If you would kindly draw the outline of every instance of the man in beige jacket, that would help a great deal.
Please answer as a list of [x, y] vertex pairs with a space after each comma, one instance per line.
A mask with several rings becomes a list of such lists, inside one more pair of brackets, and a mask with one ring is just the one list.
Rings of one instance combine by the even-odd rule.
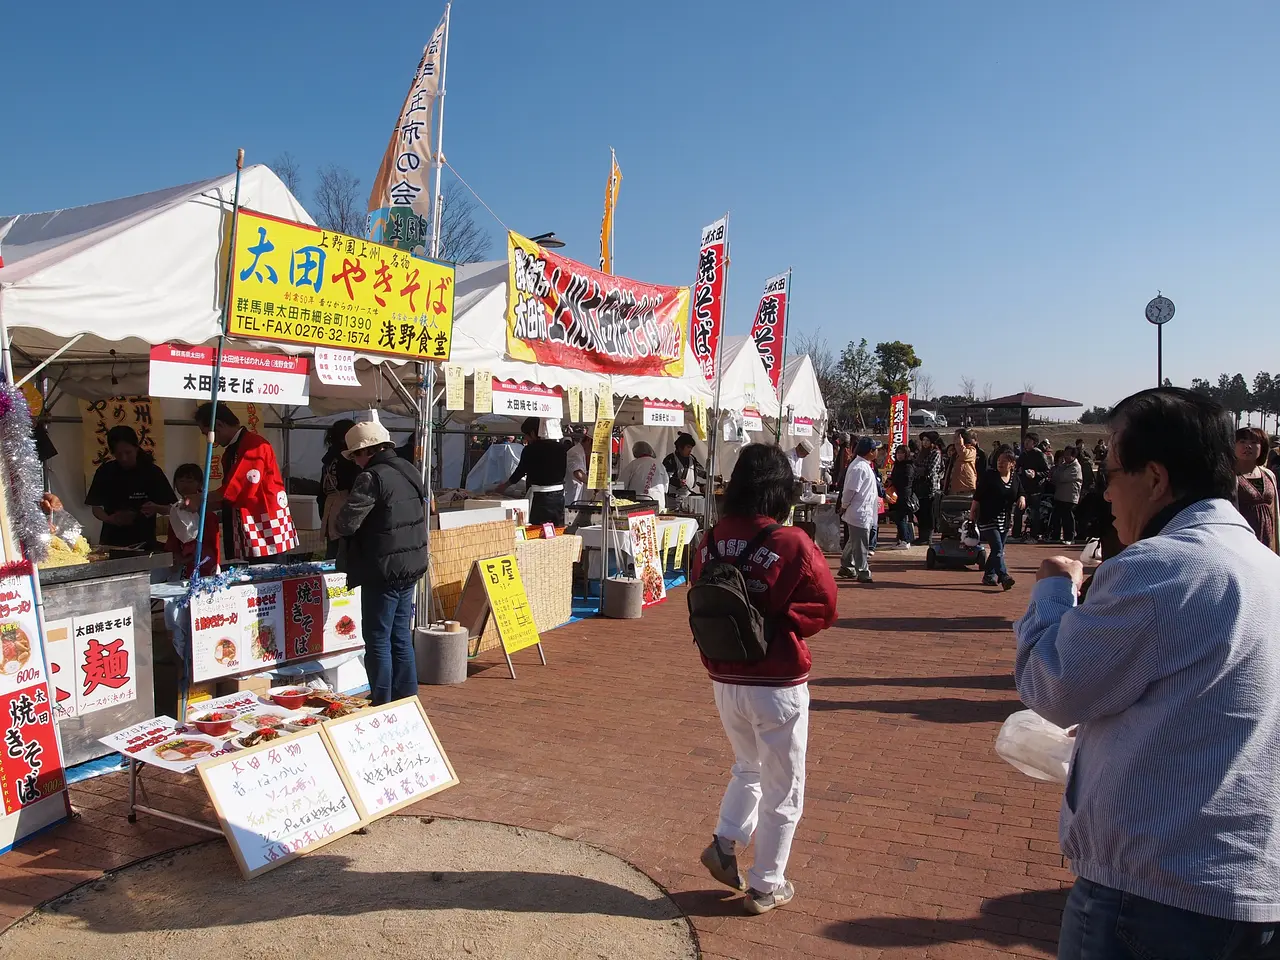
[[976, 439], [970, 431], [961, 429], [956, 431], [953, 445], [948, 450], [949, 463], [947, 479], [946, 496], [956, 496], [971, 495], [977, 488], [977, 446]]

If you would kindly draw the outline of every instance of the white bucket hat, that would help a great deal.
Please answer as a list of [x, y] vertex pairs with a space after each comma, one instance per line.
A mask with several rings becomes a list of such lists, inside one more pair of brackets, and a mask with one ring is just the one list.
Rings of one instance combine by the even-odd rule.
[[387, 430], [381, 423], [370, 421], [358, 423], [347, 431], [345, 437], [346, 449], [342, 454], [348, 459], [352, 459], [353, 454], [367, 448], [391, 442], [390, 436]]

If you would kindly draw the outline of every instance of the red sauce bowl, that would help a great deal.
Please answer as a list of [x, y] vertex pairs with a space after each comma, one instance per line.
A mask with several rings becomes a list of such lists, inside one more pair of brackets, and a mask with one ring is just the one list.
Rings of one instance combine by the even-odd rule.
[[303, 688], [293, 687], [286, 687], [269, 691], [269, 697], [273, 702], [287, 710], [295, 710], [301, 708], [306, 699], [311, 695], [311, 691]]
[[209, 720], [197, 719], [192, 721], [192, 725], [201, 733], [209, 736], [218, 737], [223, 736], [229, 733], [232, 726], [232, 720]]

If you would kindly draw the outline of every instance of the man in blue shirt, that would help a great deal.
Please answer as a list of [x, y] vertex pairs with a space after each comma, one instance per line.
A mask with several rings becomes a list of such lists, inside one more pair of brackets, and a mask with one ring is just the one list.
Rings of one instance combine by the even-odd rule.
[[1235, 487], [1231, 421], [1219, 403], [1185, 389], [1145, 390], [1122, 401], [1110, 414], [1107, 492], [1124, 549], [1099, 567], [1082, 602], [1076, 602], [1083, 572], [1079, 563], [1061, 556], [1043, 561], [1027, 612], [1017, 623], [1016, 687], [1026, 705], [1060, 726], [1080, 725], [1060, 819], [1060, 842], [1078, 877], [1065, 909], [1059, 945], [1059, 960], [1114, 960], [1134, 958], [1239, 960], [1280, 956], [1280, 576], [1280, 559], [1260, 543], [1229, 500]]

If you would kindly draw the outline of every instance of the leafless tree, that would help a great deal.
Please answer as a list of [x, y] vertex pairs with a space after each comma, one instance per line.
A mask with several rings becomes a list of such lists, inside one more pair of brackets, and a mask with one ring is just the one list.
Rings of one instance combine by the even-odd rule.
[[984, 401], [988, 401], [992, 399], [993, 391], [993, 384], [987, 381], [984, 385], [981, 399]]
[[975, 400], [976, 381], [973, 377], [965, 376], [960, 379], [960, 385], [961, 395], [967, 400]]
[[1029, 393], [1034, 393], [1036, 385], [1033, 381], [1024, 381], [1023, 387], [1023, 391]]
[[302, 182], [301, 167], [297, 159], [290, 152], [286, 151], [279, 155], [271, 162], [270, 167], [295, 197], [300, 199]]
[[313, 214], [318, 225], [327, 229], [348, 235], [363, 236], [366, 230], [367, 218], [364, 202], [359, 192], [360, 181], [347, 169], [330, 164], [318, 170], [318, 183], [314, 196], [315, 207]]
[[470, 263], [487, 259], [493, 248], [493, 234], [481, 227], [476, 218], [476, 205], [459, 182], [451, 181], [443, 189], [439, 259], [455, 263]]
[[933, 398], [935, 385], [933, 375], [916, 370], [912, 375], [913, 381], [913, 388], [912, 392], [918, 400], [929, 400]]
[[844, 385], [841, 378], [839, 360], [819, 328], [812, 333], [793, 335], [788, 342], [788, 352], [792, 355], [809, 355], [825, 403], [833, 418], [842, 405], [844, 397]]

